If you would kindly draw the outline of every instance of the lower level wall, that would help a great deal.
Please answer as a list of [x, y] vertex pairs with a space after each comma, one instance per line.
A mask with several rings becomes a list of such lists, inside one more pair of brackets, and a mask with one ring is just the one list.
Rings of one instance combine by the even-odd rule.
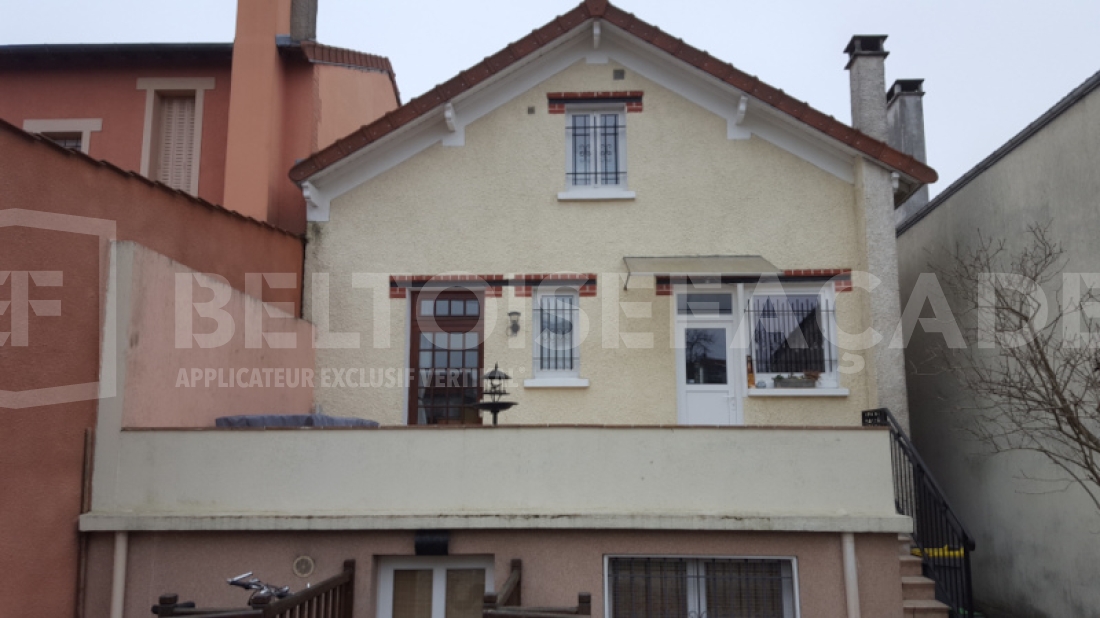
[[[522, 597], [524, 606], [575, 606], [579, 592], [591, 592], [593, 616], [604, 615], [604, 555], [619, 555], [795, 557], [797, 561], [798, 601], [803, 618], [846, 618], [841, 536], [834, 533], [806, 533], [559, 530], [451, 531], [450, 555], [492, 555], [495, 562], [495, 590], [500, 588], [508, 576], [511, 558], [523, 560]], [[267, 582], [297, 590], [338, 573], [345, 558], [357, 560], [356, 616], [375, 617], [378, 558], [414, 555], [414, 533], [410, 531], [354, 532], [280, 532], [146, 532], [129, 534], [125, 617], [146, 616], [159, 595], [170, 592], [207, 607], [243, 607], [248, 593], [225, 585], [225, 579], [250, 570]], [[892, 534], [866, 534], [855, 537], [862, 616], [881, 618], [901, 618], [901, 592], [897, 536]], [[96, 533], [92, 540], [86, 616], [109, 616], [114, 533]], [[310, 555], [316, 562], [315, 575], [307, 580], [293, 575], [292, 562], [300, 555]]]

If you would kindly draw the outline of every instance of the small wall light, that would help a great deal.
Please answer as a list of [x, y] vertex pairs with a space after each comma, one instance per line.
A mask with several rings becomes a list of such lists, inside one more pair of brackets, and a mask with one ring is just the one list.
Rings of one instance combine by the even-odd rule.
[[519, 319], [522, 314], [518, 311], [512, 311], [507, 314], [510, 320], [509, 330], [510, 332], [510, 336], [515, 336], [520, 330], [520, 326]]

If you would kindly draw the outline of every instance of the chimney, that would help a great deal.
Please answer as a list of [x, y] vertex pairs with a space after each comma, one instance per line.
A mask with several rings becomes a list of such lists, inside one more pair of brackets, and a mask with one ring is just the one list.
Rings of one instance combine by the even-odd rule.
[[[910, 155], [923, 163], [927, 163], [923, 111], [923, 79], [898, 79], [886, 94], [886, 108], [888, 132], [888, 144], [895, 149]], [[897, 220], [899, 224], [928, 203], [929, 188], [924, 185], [897, 209]]]
[[846, 68], [850, 73], [852, 124], [854, 128], [876, 139], [887, 141], [886, 105], [884, 100], [885, 84], [884, 60], [888, 54], [884, 49], [886, 35], [854, 35], [844, 50], [850, 58]]
[[295, 41], [316, 41], [316, 27], [318, 4], [318, 0], [292, 0], [291, 5], [290, 32], [291, 39]]

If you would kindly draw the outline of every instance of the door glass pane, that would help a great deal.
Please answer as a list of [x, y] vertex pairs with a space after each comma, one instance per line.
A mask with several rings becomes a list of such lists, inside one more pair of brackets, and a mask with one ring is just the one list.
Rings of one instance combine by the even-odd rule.
[[421, 351], [419, 354], [419, 367], [425, 368], [431, 367], [432, 353], [431, 351]]
[[465, 334], [465, 349], [476, 349], [478, 346], [478, 334], [475, 332], [469, 332]]
[[477, 300], [466, 300], [466, 316], [479, 316], [479, 306]]
[[432, 585], [433, 573], [431, 569], [419, 570], [394, 570], [394, 588], [392, 613], [394, 618], [430, 618], [432, 613]]
[[450, 350], [460, 350], [464, 348], [464, 333], [450, 333], [449, 338], [449, 346], [448, 346]]
[[435, 366], [441, 368], [447, 367], [447, 359], [448, 353], [444, 351], [435, 352]]
[[421, 315], [429, 316], [433, 315], [433, 309], [434, 303], [430, 300], [422, 300], [421, 303]]
[[435, 340], [435, 346], [439, 349], [447, 349], [449, 346], [449, 333], [444, 332], [440, 332], [434, 334]]
[[422, 334], [421, 337], [420, 350], [430, 351], [433, 345], [432, 340], [432, 336], [429, 334]]
[[440, 316], [450, 316], [449, 307], [449, 301], [445, 300], [437, 300], [436, 302], [435, 315]]
[[478, 359], [477, 361], [478, 354], [476, 350], [474, 351], [465, 351], [465, 361], [464, 365], [466, 368], [477, 369], [478, 367]]
[[459, 368], [463, 366], [463, 352], [459, 351], [452, 351], [448, 354], [450, 354], [449, 365], [447, 366], [454, 368]]
[[445, 618], [481, 618], [483, 609], [483, 600], [485, 589], [485, 571], [481, 569], [448, 569], [446, 577], [446, 609]]
[[685, 328], [685, 344], [686, 378], [687, 384], [727, 384], [727, 359], [726, 328]]
[[465, 301], [461, 300], [450, 300], [451, 310], [451, 316], [460, 316], [464, 315]]

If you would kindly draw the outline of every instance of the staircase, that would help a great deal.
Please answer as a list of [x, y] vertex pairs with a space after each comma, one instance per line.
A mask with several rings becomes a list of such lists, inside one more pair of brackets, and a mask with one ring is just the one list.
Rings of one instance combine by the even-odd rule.
[[975, 549], [975, 543], [947, 501], [946, 497], [902, 427], [887, 408], [863, 411], [863, 425], [888, 427], [890, 431], [896, 509], [898, 513], [912, 517], [914, 528], [913, 535], [899, 537], [899, 545], [905, 616], [942, 616], [948, 618], [974, 618], [970, 555]]
[[935, 581], [922, 575], [922, 559], [911, 554], [911, 540], [909, 535], [899, 535], [899, 557], [901, 569], [901, 580], [903, 596], [903, 614], [904, 618], [915, 617], [949, 618], [951, 608], [935, 599]]

